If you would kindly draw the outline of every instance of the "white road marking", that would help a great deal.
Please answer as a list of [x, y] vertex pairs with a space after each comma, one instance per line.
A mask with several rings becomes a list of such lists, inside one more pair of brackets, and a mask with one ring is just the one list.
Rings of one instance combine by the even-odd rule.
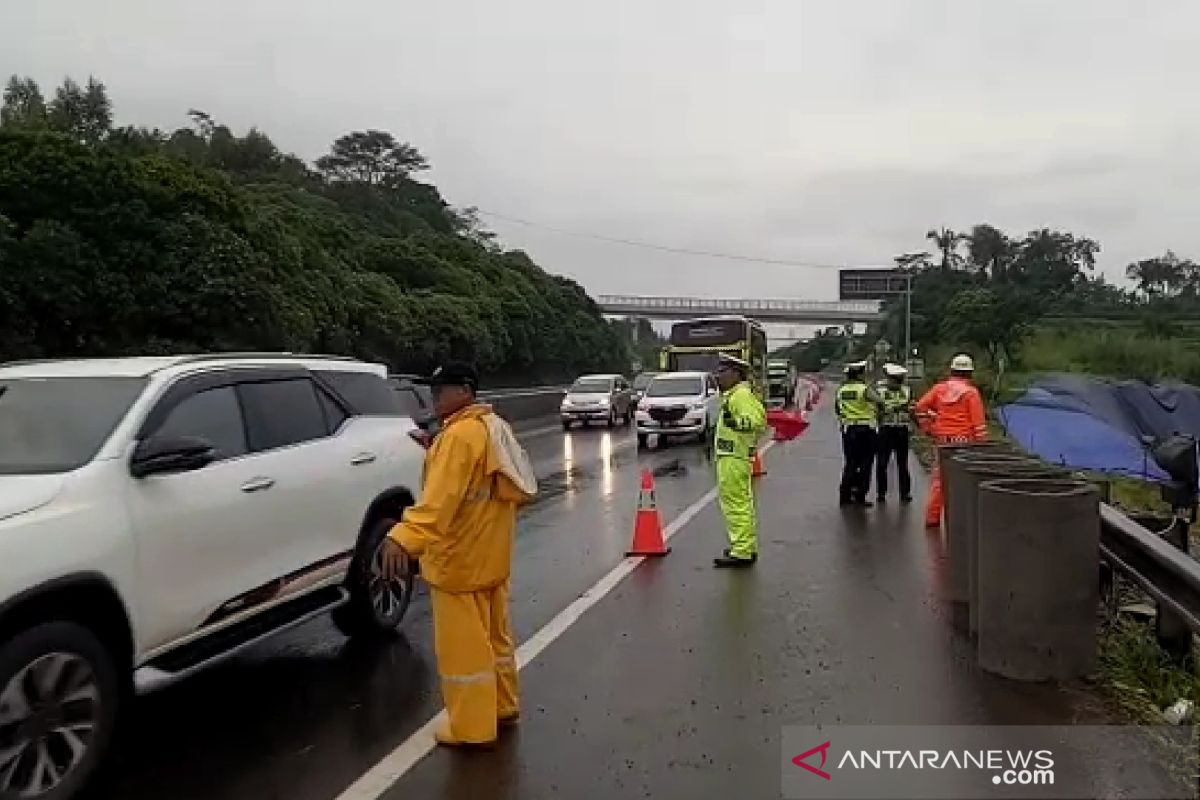
[[556, 432], [562, 432], [561, 422], [558, 424], [524, 431], [518, 430], [514, 431], [518, 439], [529, 439], [536, 438]]
[[[434, 732], [446, 717], [444, 710], [427, 722], [394, 750], [359, 778], [338, 796], [337, 800], [376, 800], [388, 791], [410, 770], [436, 747]], [[587, 590], [520, 646], [517, 651], [518, 670], [523, 668], [536, 659], [544, 650], [564, 633], [590, 609], [597, 604], [644, 561], [645, 557], [626, 557], [594, 585]], [[682, 511], [664, 530], [664, 539], [670, 539], [690, 522], [718, 496], [715, 486]], [[772, 441], [761, 446], [759, 453], [765, 453], [776, 443]]]

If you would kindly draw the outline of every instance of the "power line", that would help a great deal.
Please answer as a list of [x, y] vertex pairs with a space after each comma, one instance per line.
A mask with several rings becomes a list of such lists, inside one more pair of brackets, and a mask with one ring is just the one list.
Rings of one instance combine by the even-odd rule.
[[[603, 242], [656, 251], [745, 262], [808, 268], [829, 269], [849, 268], [853, 265], [841, 264], [815, 263], [718, 252], [677, 247], [641, 241], [571, 230], [495, 212], [476, 207], [477, 213], [486, 216], [505, 221], [572, 237], [589, 239]], [[858, 265], [862, 266], [880, 266], [878, 265]]]

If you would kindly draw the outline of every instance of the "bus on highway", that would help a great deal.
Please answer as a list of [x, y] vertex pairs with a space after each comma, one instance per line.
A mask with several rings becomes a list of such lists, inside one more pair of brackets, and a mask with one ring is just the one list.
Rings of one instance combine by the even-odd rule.
[[765, 402], [767, 386], [767, 336], [762, 324], [743, 316], [720, 316], [693, 319], [676, 323], [672, 326], [668, 346], [661, 351], [661, 367], [663, 371], [715, 371], [720, 353], [724, 353], [742, 359], [751, 365], [750, 383], [756, 394]]

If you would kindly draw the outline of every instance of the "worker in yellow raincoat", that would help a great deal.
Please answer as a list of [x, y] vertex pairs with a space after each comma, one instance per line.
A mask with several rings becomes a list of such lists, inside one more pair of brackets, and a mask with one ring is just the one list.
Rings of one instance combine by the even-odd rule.
[[517, 510], [524, 497], [505, 480], [495, 448], [490, 446], [488, 419], [492, 408], [476, 402], [477, 374], [469, 365], [453, 364], [436, 371], [430, 380], [436, 413], [444, 421], [426, 456], [424, 485], [419, 501], [404, 512], [401, 522], [392, 529], [384, 545], [384, 571], [387, 578], [408, 569], [408, 559], [419, 559], [421, 575], [429, 585], [434, 625], [434, 644], [448, 720], [434, 735], [442, 745], [488, 745], [497, 739], [498, 727], [518, 720], [518, 681], [509, 610], [510, 571]]
[[756, 562], [758, 553], [756, 513], [753, 500], [751, 462], [759, 440], [766, 429], [766, 416], [764, 406], [746, 381], [751, 365], [740, 359], [722, 354], [715, 377], [722, 391], [721, 408], [714, 444], [717, 467], [718, 499], [727, 526], [730, 546], [722, 555], [714, 560], [714, 566], [722, 568], [750, 566]]

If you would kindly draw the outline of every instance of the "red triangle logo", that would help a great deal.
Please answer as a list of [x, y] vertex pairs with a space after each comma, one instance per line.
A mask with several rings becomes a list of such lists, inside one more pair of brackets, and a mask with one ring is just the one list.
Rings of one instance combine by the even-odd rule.
[[[828, 741], [793, 758], [792, 763], [826, 780], [831, 780], [831, 775], [823, 770], [827, 757], [827, 752], [832, 742]], [[820, 764], [818, 768], [806, 763], [806, 759], [820, 752]]]

